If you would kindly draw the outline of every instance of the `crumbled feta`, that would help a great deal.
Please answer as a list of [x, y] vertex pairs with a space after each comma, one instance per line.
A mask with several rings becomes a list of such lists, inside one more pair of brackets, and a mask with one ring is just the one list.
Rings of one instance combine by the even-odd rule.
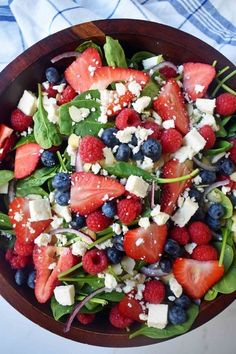
[[161, 329], [165, 328], [168, 322], [168, 305], [164, 304], [149, 304], [148, 309], [148, 314], [147, 323], [148, 327], [152, 327], [156, 328]]
[[190, 198], [188, 197], [184, 202], [182, 207], [178, 209], [175, 213], [171, 218], [174, 222], [177, 225], [181, 227], [185, 226], [187, 223], [195, 213], [199, 207], [197, 202], [195, 202]]
[[186, 161], [188, 159], [192, 159], [194, 155], [194, 152], [190, 146], [182, 146], [181, 148], [174, 153], [172, 155], [174, 159], [178, 159], [180, 163], [182, 163]]
[[74, 285], [60, 285], [62, 286], [57, 286], [54, 290], [54, 295], [57, 302], [63, 306], [69, 306], [74, 304], [75, 300], [75, 289]]
[[196, 103], [196, 107], [202, 112], [206, 113], [213, 114], [215, 106], [216, 106], [216, 99], [211, 99], [197, 98]]
[[111, 267], [113, 272], [117, 275], [121, 275], [123, 272], [123, 270], [120, 264], [121, 263], [116, 263], [118, 264], [113, 264]]
[[140, 93], [142, 89], [141, 85], [135, 81], [131, 81], [128, 85], [128, 88], [131, 93], [138, 97], [140, 96]]
[[47, 220], [52, 218], [50, 203], [48, 198], [43, 198], [35, 200], [30, 200], [29, 203], [29, 207], [30, 217], [31, 221], [36, 221]]
[[197, 130], [196, 128], [193, 128], [185, 135], [183, 141], [185, 145], [190, 147], [194, 152], [195, 154], [199, 152], [203, 149], [206, 144], [206, 141], [202, 136]]
[[175, 277], [172, 277], [169, 281], [170, 290], [172, 291], [175, 296], [175, 297], [179, 298], [181, 295], [183, 291], [183, 288], [182, 287], [178, 282]]
[[29, 116], [33, 116], [37, 109], [37, 99], [35, 95], [30, 91], [26, 90], [24, 90], [24, 92], [17, 106], [18, 109], [22, 111], [25, 115]]
[[118, 235], [121, 234], [122, 231], [121, 228], [120, 224], [117, 223], [113, 223], [111, 226], [114, 233]]
[[184, 246], [185, 249], [187, 253], [192, 254], [192, 253], [194, 249], [197, 245], [196, 243], [192, 242], [193, 243], [189, 243]]
[[130, 192], [139, 197], [144, 198], [147, 194], [148, 189], [149, 185], [148, 183], [144, 181], [142, 177], [131, 175], [129, 177], [125, 186], [125, 189]]
[[103, 250], [107, 248], [111, 248], [113, 245], [112, 240], [110, 239], [107, 240], [101, 243], [96, 245], [97, 248], [101, 250]]
[[126, 294], [131, 292], [134, 288], [136, 284], [137, 283], [133, 280], [128, 279], [124, 281], [125, 285], [122, 290], [123, 290], [124, 294], [125, 292]]
[[62, 93], [66, 85], [65, 83], [62, 83], [58, 85], [54, 85], [53, 88], [55, 90], [59, 92], [57, 93]]
[[134, 259], [131, 258], [127, 256], [124, 256], [121, 261], [121, 265], [125, 271], [129, 274], [133, 274], [134, 266], [135, 268], [135, 263]]
[[157, 215], [152, 217], [153, 221], [158, 225], [162, 225], [166, 224], [166, 223], [168, 220], [170, 216], [170, 215], [164, 212], [161, 212]]
[[138, 113], [142, 113], [144, 109], [148, 107], [151, 101], [151, 97], [147, 96], [143, 96], [139, 98], [134, 102], [132, 103], [133, 107]]
[[196, 84], [194, 89], [197, 94], [203, 92], [205, 88], [205, 86], [198, 84]]
[[125, 95], [126, 91], [126, 88], [124, 84], [122, 83], [116, 83], [115, 86], [118, 96], [122, 96]]
[[59, 106], [57, 105], [57, 101], [56, 99], [52, 97], [48, 98], [48, 96], [44, 96], [43, 99], [43, 103], [44, 107], [48, 114], [47, 119], [54, 124], [58, 123], [59, 117]]
[[105, 284], [104, 284], [107, 289], [112, 290], [116, 288], [117, 284], [117, 282], [115, 278], [112, 274], [106, 273], [105, 276]]
[[211, 126], [214, 131], [218, 131], [219, 129], [219, 128], [213, 115], [208, 113], [204, 113], [202, 118], [198, 124], [198, 128], [200, 128], [206, 125], [207, 125]]
[[150, 222], [148, 217], [141, 217], [138, 222], [138, 224], [139, 226], [144, 228], [146, 229], [150, 226]]
[[38, 245], [39, 247], [43, 246], [47, 246], [51, 241], [52, 237], [53, 236], [47, 233], [41, 233], [36, 239], [35, 237], [34, 243]]
[[128, 227], [126, 225], [122, 225], [122, 230], [123, 234], [124, 234], [129, 231]]
[[52, 229], [56, 229], [60, 226], [61, 226], [63, 222], [63, 218], [59, 218], [58, 216], [54, 215], [52, 218], [53, 220], [50, 225], [52, 228]]
[[70, 222], [72, 219], [70, 210], [68, 206], [61, 206], [58, 204], [54, 204], [52, 208], [54, 211], [58, 216], [64, 218], [66, 222]]
[[84, 242], [79, 240], [74, 243], [73, 242], [71, 249], [72, 247], [72, 254], [76, 256], [83, 256], [86, 252], [88, 244], [87, 244]]
[[84, 163], [83, 168], [84, 172], [89, 172], [92, 166], [92, 164], [90, 163]]
[[98, 174], [101, 168], [101, 165], [100, 164], [96, 162], [94, 165], [93, 163], [91, 169], [94, 174]]
[[8, 182], [0, 186], [0, 194], [8, 194], [8, 189], [9, 183]]
[[62, 234], [56, 234], [57, 242], [58, 246], [65, 246], [67, 242], [67, 238], [66, 235]]
[[135, 133], [136, 129], [135, 127], [128, 127], [122, 130], [120, 130], [115, 134], [117, 139], [122, 143], [128, 143], [130, 142], [132, 138], [132, 134]]
[[153, 169], [154, 165], [154, 163], [151, 158], [150, 158], [146, 156], [144, 156], [144, 158], [142, 162], [140, 161], [141, 160], [137, 161], [137, 166], [146, 171], [151, 171]]
[[89, 116], [90, 112], [91, 111], [87, 108], [78, 108], [75, 106], [70, 106], [69, 109], [69, 114], [71, 118], [74, 122], [78, 122], [82, 121]]
[[142, 313], [140, 314], [139, 315], [139, 319], [142, 321], [147, 321], [148, 317], [149, 316], [143, 313]]
[[111, 165], [116, 161], [111, 149], [107, 147], [105, 147], [104, 149], [103, 147], [103, 152], [105, 159], [105, 164], [107, 165]]
[[167, 120], [163, 121], [162, 125], [164, 129], [176, 128], [175, 127], [175, 121], [172, 119]]
[[197, 176], [192, 179], [194, 180], [192, 180], [195, 185], [198, 185], [202, 183], [202, 179], [200, 175], [197, 175]]
[[152, 134], [153, 132], [153, 130], [152, 129], [148, 129], [138, 126], [135, 130], [135, 135], [138, 140], [139, 145], [140, 144], [145, 141], [147, 140], [148, 136]]
[[158, 113], [153, 110], [152, 112], [152, 116], [157, 124], [160, 125], [162, 124], [162, 119], [158, 114]]

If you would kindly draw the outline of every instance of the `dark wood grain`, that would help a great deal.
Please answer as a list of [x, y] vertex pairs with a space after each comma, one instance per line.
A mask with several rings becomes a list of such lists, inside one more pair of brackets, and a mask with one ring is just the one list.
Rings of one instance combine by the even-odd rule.
[[[221, 54], [213, 48], [194, 37], [170, 27], [155, 23], [135, 20], [104, 20], [87, 23], [69, 28], [46, 38], [30, 48], [6, 67], [0, 75], [0, 120], [8, 122], [10, 113], [16, 105], [24, 89], [29, 89], [36, 91], [37, 82], [44, 81], [44, 69], [50, 65], [50, 59], [54, 56], [68, 50], [72, 50], [86, 39], [92, 39], [99, 44], [104, 44], [105, 33], [120, 40], [126, 51], [130, 54], [138, 50], [147, 50], [157, 54], [162, 53], [168, 59], [178, 64], [188, 61], [211, 63], [215, 60], [219, 61], [216, 68], [220, 69], [228, 64], [234, 70], [234, 65]], [[71, 331], [67, 335], [63, 334], [63, 323], [55, 321], [52, 317], [48, 305], [41, 305], [36, 302], [33, 293], [27, 287], [19, 287], [15, 285], [13, 273], [4, 260], [3, 254], [0, 253], [0, 293], [12, 306], [35, 323], [59, 335], [79, 342], [108, 347], [124, 347], [141, 346], [159, 342], [142, 336], [129, 340], [128, 333], [111, 328], [104, 315], [100, 315], [96, 323], [87, 327], [82, 327], [73, 326]], [[204, 302], [201, 307], [201, 312], [193, 328], [197, 327], [208, 321], [227, 307], [235, 299], [236, 294], [219, 296], [216, 300], [208, 303]], [[71, 60], [66, 60], [58, 63], [57, 68], [62, 71]], [[236, 78], [233, 78], [230, 83], [232, 87], [236, 88]]]

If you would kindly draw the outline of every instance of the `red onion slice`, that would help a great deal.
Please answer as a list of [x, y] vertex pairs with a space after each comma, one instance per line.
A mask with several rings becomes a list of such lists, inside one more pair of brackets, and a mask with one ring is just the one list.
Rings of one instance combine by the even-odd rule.
[[75, 57], [79, 57], [81, 54], [81, 53], [74, 51], [68, 51], [70, 52], [65, 52], [58, 55], [52, 58], [51, 61], [53, 63], [55, 63], [65, 58]]
[[167, 275], [169, 273], [165, 273], [159, 268], [155, 268], [157, 269], [150, 267], [142, 267], [140, 271], [142, 273], [147, 276], [152, 277], [159, 277]]
[[152, 76], [155, 71], [159, 71], [161, 69], [165, 67], [169, 67], [176, 71], [177, 73], [177, 68], [172, 62], [168, 61], [164, 61], [152, 67], [149, 71], [149, 75]]
[[83, 165], [81, 157], [79, 151], [79, 146], [76, 153], [76, 159], [75, 168], [76, 172], [83, 172]]
[[79, 313], [80, 309], [90, 300], [95, 296], [105, 291], [106, 287], [103, 287], [96, 290], [90, 294], [86, 297], [77, 305], [76, 305], [74, 309], [70, 315], [65, 325], [63, 332], [65, 333], [69, 332], [73, 321], [78, 313]]
[[155, 206], [154, 197], [155, 199], [155, 181], [152, 182], [151, 191], [151, 202], [150, 200], [151, 204], [150, 202], [151, 206], [152, 210]]
[[199, 167], [208, 171], [210, 171], [215, 172], [217, 169], [217, 167], [215, 166], [205, 164], [198, 160], [197, 158], [193, 157], [193, 160], [195, 164]]
[[208, 194], [213, 190], [216, 188], [227, 185], [229, 182], [229, 180], [224, 180], [222, 181], [218, 181], [212, 184], [206, 188], [203, 195], [203, 199], [205, 199]]
[[68, 233], [72, 233], [80, 237], [81, 237], [82, 240], [87, 243], [90, 244], [94, 242], [90, 237], [82, 232], [72, 228], [57, 228], [59, 229], [52, 230], [48, 233], [53, 235], [55, 234]]

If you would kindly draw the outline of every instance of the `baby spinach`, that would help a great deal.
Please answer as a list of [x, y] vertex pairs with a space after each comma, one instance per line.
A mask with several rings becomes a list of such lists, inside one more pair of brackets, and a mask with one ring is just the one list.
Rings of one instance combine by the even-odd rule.
[[215, 193], [221, 198], [218, 198], [222, 201], [219, 203], [221, 203], [225, 210], [224, 219], [228, 219], [232, 217], [233, 213], [233, 207], [232, 203], [228, 197], [221, 191], [218, 189], [214, 189], [214, 193]]
[[58, 146], [62, 143], [62, 139], [61, 136], [58, 131], [57, 126], [48, 120], [48, 114], [43, 105], [43, 102], [41, 89], [41, 85], [39, 83], [38, 88], [38, 96], [39, 94], [38, 103], [38, 109], [36, 113], [35, 113], [33, 117], [34, 123], [34, 136], [36, 141], [42, 148], [47, 149], [51, 148], [53, 146]]
[[15, 237], [11, 230], [1, 230], [0, 233], [0, 249], [4, 251], [7, 251], [7, 249], [13, 248], [15, 241]]
[[0, 230], [7, 230], [12, 229], [12, 225], [8, 216], [8, 215], [5, 214], [0, 212]]
[[105, 56], [108, 66], [117, 67], [127, 68], [127, 64], [125, 54], [123, 49], [119, 42], [119, 41], [114, 39], [109, 36], [106, 36], [106, 42], [104, 45], [104, 52]]
[[15, 150], [18, 147], [28, 143], [35, 143], [36, 141], [33, 133], [31, 134], [30, 134], [24, 137], [23, 135], [17, 142], [14, 147]]
[[18, 190], [23, 189], [28, 189], [34, 187], [38, 187], [44, 184], [48, 179], [52, 178], [56, 174], [57, 168], [58, 167], [54, 167], [48, 168], [49, 167], [45, 167], [37, 170], [30, 176], [17, 182], [16, 187]]
[[97, 49], [101, 57], [103, 57], [103, 54], [101, 49], [100, 46], [99, 46], [91, 40], [87, 40], [89, 41], [86, 41], [79, 45], [75, 50], [76, 51], [81, 53], [87, 49], [88, 48], [93, 48]]
[[52, 312], [54, 319], [58, 321], [63, 316], [71, 313], [74, 307], [74, 305], [68, 306], [63, 306], [57, 302], [54, 295], [51, 298], [51, 302], [50, 304]]
[[14, 173], [12, 171], [8, 170], [0, 170], [0, 186], [4, 185], [5, 184], [11, 180], [13, 179], [14, 175]]
[[115, 125], [111, 123], [107, 123], [105, 124], [95, 121], [87, 121], [87, 120], [76, 124], [73, 131], [76, 135], [81, 136], [92, 135], [97, 136], [100, 130], [102, 129], [106, 129], [114, 126]]
[[[232, 247], [230, 245], [226, 244], [225, 246], [224, 257], [223, 261], [225, 272], [225, 274], [230, 267], [233, 261], [234, 257], [234, 251]], [[214, 246], [217, 250], [219, 254], [220, 254], [222, 247], [222, 242], [214, 242]]]
[[123, 292], [111, 291], [112, 292], [107, 292], [106, 294], [106, 292], [99, 294], [98, 298], [113, 302], [117, 302], [121, 301], [124, 297], [125, 296]]
[[99, 100], [100, 98], [100, 94], [99, 90], [93, 89], [91, 90], [89, 90], [82, 93], [75, 97], [72, 101], [73, 102], [79, 100]]
[[206, 155], [213, 156], [223, 152], [229, 151], [228, 150], [232, 147], [232, 143], [229, 142], [225, 140], [221, 140], [217, 145], [217, 147], [215, 147], [212, 149], [210, 149], [206, 151]]
[[141, 93], [141, 96], [148, 96], [152, 98], [152, 99], [158, 95], [160, 90], [160, 88], [158, 84], [153, 80], [152, 79], [150, 80], [149, 81], [144, 88]]
[[214, 290], [219, 292], [220, 293], [225, 294], [229, 294], [234, 292], [235, 290], [236, 292], [236, 256], [234, 256], [234, 258], [233, 262], [228, 270], [218, 283], [213, 287]]
[[39, 187], [28, 187], [26, 186], [22, 188], [17, 186], [16, 189], [16, 196], [19, 197], [24, 197], [28, 195], [33, 194], [39, 195], [43, 197], [47, 197], [48, 195], [48, 194], [43, 188]]
[[204, 299], [204, 300], [208, 301], [212, 301], [213, 300], [217, 297], [218, 293], [219, 292], [213, 289], [209, 289], [207, 293], [205, 294]]
[[138, 51], [140, 52], [136, 52], [131, 58], [130, 61], [133, 67], [137, 69], [138, 69], [143, 60], [150, 58], [156, 55], [152, 53], [147, 51]]
[[199, 312], [199, 307], [193, 303], [187, 311], [187, 317], [188, 317], [187, 321], [182, 324], [178, 325], [173, 325], [171, 324], [167, 325], [167, 327], [163, 329], [159, 329], [151, 327], [149, 327], [145, 325], [143, 326], [138, 330], [134, 332], [130, 335], [130, 338], [133, 338], [137, 336], [142, 335], [155, 339], [164, 339], [169, 338], [180, 335], [188, 331], [191, 327], [197, 317]]
[[108, 171], [109, 174], [114, 175], [121, 178], [127, 178], [131, 175], [139, 176], [148, 181], [150, 181], [155, 180], [155, 176], [154, 176], [148, 172], [138, 167], [137, 166], [127, 162], [124, 162], [120, 161], [122, 162], [117, 162], [112, 165], [108, 166], [104, 166], [104, 169]]

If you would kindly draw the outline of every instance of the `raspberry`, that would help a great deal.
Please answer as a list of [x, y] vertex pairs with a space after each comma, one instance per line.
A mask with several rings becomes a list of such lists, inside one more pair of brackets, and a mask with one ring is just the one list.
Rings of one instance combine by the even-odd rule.
[[129, 108], [125, 108], [117, 115], [115, 123], [117, 128], [121, 130], [131, 126], [136, 127], [141, 125], [141, 120], [139, 114], [133, 109]]
[[95, 162], [100, 160], [104, 157], [103, 153], [103, 149], [105, 146], [103, 142], [98, 138], [94, 136], [87, 135], [81, 139], [79, 147], [79, 151], [82, 161], [88, 163], [95, 163]]
[[200, 245], [196, 247], [195, 247], [191, 256], [194, 259], [200, 261], [210, 261], [217, 260], [218, 258], [218, 254], [216, 250], [213, 246], [209, 245]]
[[125, 224], [128, 224], [135, 220], [140, 213], [142, 208], [140, 201], [137, 200], [133, 198], [127, 199], [129, 198], [119, 201], [117, 208], [117, 214], [121, 222]]
[[60, 99], [58, 101], [58, 105], [61, 105], [69, 102], [77, 96], [77, 94], [75, 90], [69, 85], [67, 86], [66, 87], [61, 94]]
[[200, 221], [197, 221], [193, 222], [189, 225], [188, 230], [190, 235], [191, 241], [197, 244], [198, 245], [208, 244], [211, 240], [212, 236], [211, 235], [211, 231], [209, 227], [204, 223]]
[[199, 129], [199, 132], [206, 141], [206, 145], [205, 145], [204, 149], [210, 149], [214, 146], [216, 139], [216, 138], [215, 134], [213, 130], [209, 125], [205, 125]]
[[50, 98], [56, 98], [56, 97], [58, 93], [58, 91], [54, 89], [53, 88], [54, 84], [49, 83], [49, 87], [46, 89], [43, 84], [42, 87], [43, 92], [46, 92], [49, 99]]
[[162, 134], [161, 138], [161, 142], [164, 154], [165, 153], [173, 153], [175, 152], [181, 147], [182, 143], [182, 136], [176, 129], [172, 128], [165, 130]]
[[231, 160], [235, 163], [236, 163], [236, 139], [233, 139], [230, 141], [233, 145], [229, 151], [230, 152], [230, 156], [229, 156]]
[[180, 227], [176, 226], [172, 228], [170, 232], [170, 237], [180, 244], [181, 245], [185, 245], [189, 242], [190, 236], [186, 227]]
[[141, 198], [132, 193], [127, 191], [125, 191], [124, 195], [127, 199], [131, 199], [131, 198], [136, 201], [140, 202], [141, 200], [139, 199]]
[[153, 130], [153, 133], [147, 137], [149, 138], [158, 139], [158, 141], [161, 137], [161, 127], [156, 123], [152, 121], [147, 121], [143, 123], [142, 122], [142, 127], [146, 129], [150, 129]]
[[93, 249], [86, 252], [86, 253], [82, 258], [82, 262], [83, 268], [87, 273], [92, 274], [94, 275], [103, 271], [108, 267], [108, 260], [106, 254], [103, 250], [99, 250], [95, 248]]
[[233, 95], [229, 93], [223, 93], [216, 98], [216, 107], [215, 109], [218, 114], [225, 116], [234, 114], [236, 111], [236, 96]]
[[118, 305], [115, 305], [111, 310], [109, 316], [109, 320], [112, 325], [117, 328], [123, 329], [130, 326], [133, 322], [133, 320], [120, 314], [118, 307]]
[[177, 76], [177, 72], [174, 68], [167, 66], [165, 66], [159, 70], [160, 74], [164, 76], [166, 79], [173, 78]]
[[77, 319], [81, 324], [86, 325], [87, 325], [93, 322], [95, 318], [95, 314], [90, 313], [86, 314], [80, 313], [76, 316], [77, 318]]
[[14, 253], [13, 249], [8, 249], [5, 254], [5, 257], [6, 261], [10, 263], [10, 262], [13, 257]]
[[165, 287], [163, 283], [158, 280], [151, 280], [145, 283], [145, 288], [143, 293], [143, 297], [146, 302], [149, 302], [153, 304], [159, 304], [164, 300], [165, 296]]
[[10, 249], [8, 249], [5, 255], [5, 258], [10, 264], [13, 269], [21, 269], [25, 267], [29, 262], [29, 257], [25, 256], [22, 256], [15, 253], [14, 250]]
[[119, 312], [124, 316], [126, 316], [131, 319], [136, 321], [140, 321], [140, 317], [139, 317], [143, 312], [142, 306], [141, 305], [138, 300], [135, 299], [128, 295], [127, 295], [119, 302], [118, 307]]
[[13, 129], [17, 131], [22, 132], [28, 129], [28, 127], [32, 125], [33, 124], [33, 120], [31, 116], [28, 116], [18, 109], [15, 109], [11, 114], [11, 125]]
[[102, 213], [102, 212], [98, 210], [89, 214], [86, 220], [86, 224], [89, 229], [95, 232], [101, 231], [105, 229], [111, 224], [112, 220], [113, 219], [109, 218]]
[[29, 243], [27, 244], [21, 243], [17, 240], [16, 239], [14, 246], [14, 250], [18, 255], [23, 256], [28, 256], [32, 255], [34, 246], [34, 244]]

